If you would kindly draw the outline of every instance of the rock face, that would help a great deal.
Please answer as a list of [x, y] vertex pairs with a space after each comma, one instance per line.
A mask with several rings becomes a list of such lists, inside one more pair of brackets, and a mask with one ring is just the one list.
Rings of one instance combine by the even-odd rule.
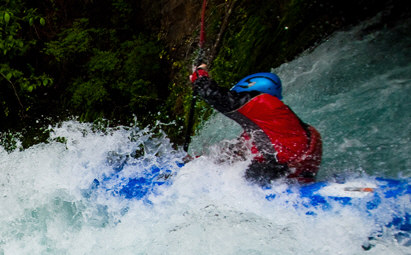
[[186, 37], [192, 33], [195, 28], [199, 26], [199, 20], [201, 9], [200, 1], [196, 1], [192, 0], [191, 1], [181, 0], [167, 0], [161, 11], [161, 13], [163, 18], [161, 23], [163, 28], [166, 29], [166, 36], [169, 42], [173, 44], [181, 42]]
[[202, 1], [196, 0], [142, 0], [140, 8], [144, 13], [144, 17], [143, 17], [145, 25], [151, 29], [158, 30], [161, 38], [165, 40], [170, 49], [177, 49], [184, 45], [190, 44], [194, 37], [193, 34], [197, 28], [199, 30]]

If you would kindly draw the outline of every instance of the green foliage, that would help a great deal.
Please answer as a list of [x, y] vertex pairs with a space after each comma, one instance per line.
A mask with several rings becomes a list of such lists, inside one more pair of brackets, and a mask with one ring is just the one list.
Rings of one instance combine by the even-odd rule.
[[88, 52], [90, 49], [92, 38], [91, 34], [93, 30], [91, 29], [87, 29], [88, 22], [88, 18], [82, 18], [74, 21], [73, 26], [68, 28], [64, 30], [58, 34], [58, 39], [54, 41], [49, 42], [45, 44], [46, 47], [44, 51], [47, 55], [53, 55], [58, 62], [67, 61], [74, 61], [79, 54]]
[[104, 104], [105, 99], [109, 94], [104, 85], [105, 85], [104, 80], [100, 79], [90, 79], [86, 81], [79, 78], [78, 80], [75, 80], [72, 86], [73, 92], [72, 102], [76, 108], [80, 108], [85, 107], [81, 110], [86, 110], [90, 108], [92, 109], [98, 107], [96, 106]]
[[22, 135], [20, 133], [16, 133], [12, 132], [8, 131], [10, 132], [4, 132], [0, 133], [0, 146], [2, 146], [6, 151], [11, 152], [16, 150], [20, 148], [21, 145], [20, 140], [22, 139]]
[[[262, 42], [266, 37], [269, 28], [263, 21], [262, 17], [248, 14], [246, 10], [242, 8], [240, 8], [234, 22], [237, 25], [228, 27], [223, 44], [213, 64], [212, 74], [214, 79], [222, 86], [229, 87], [246, 75], [254, 71], [256, 62], [256, 52], [259, 52]], [[267, 66], [265, 71], [267, 71], [273, 66]]]
[[5, 97], [0, 97], [1, 108], [0, 117], [7, 118], [14, 114], [25, 115], [30, 109], [30, 102], [36, 101], [36, 90], [41, 87], [50, 87], [53, 83], [53, 78], [45, 73], [35, 69], [32, 64], [33, 59], [21, 61], [21, 58], [26, 58], [28, 53], [36, 48], [37, 41], [28, 33], [24, 33], [23, 30], [35, 29], [40, 24], [44, 26], [47, 22], [44, 18], [37, 14], [37, 9], [33, 8], [27, 8], [24, 1], [14, 0], [16, 1], [7, 1], [0, 6], [0, 53], [2, 61], [0, 64], [0, 93]]
[[34, 8], [26, 8], [24, 2], [25, 1], [14, 0], [16, 1], [11, 1], [6, 4], [0, 6], [0, 54], [6, 57], [6, 59], [10, 59], [16, 56], [21, 56], [25, 54], [29, 48], [35, 44], [35, 40], [29, 37], [25, 37], [22, 33], [23, 28], [32, 27], [38, 24], [34, 22], [37, 21], [43, 25], [46, 23], [45, 19], [37, 14], [37, 10]]
[[[19, 87], [19, 91], [21, 95], [29, 97], [29, 93], [33, 92], [33, 91], [40, 87], [44, 87], [49, 86], [53, 84], [53, 79], [46, 74], [35, 75], [34, 73], [30, 72], [30, 76], [28, 76], [20, 70], [11, 68], [8, 64], [0, 64], [0, 72], [5, 80], [6, 80], [10, 83], [17, 84]], [[28, 65], [29, 69], [31, 67]]]
[[156, 109], [149, 109], [153, 101], [158, 100], [158, 87], [162, 84], [156, 84], [157, 77], [160, 72], [160, 55], [164, 50], [159, 43], [141, 34], [123, 42], [119, 40], [115, 30], [110, 30], [90, 27], [88, 20], [83, 18], [74, 22], [72, 27], [68, 27], [58, 34], [57, 40], [45, 44], [44, 53], [54, 57], [56, 64], [64, 65], [66, 68], [79, 69], [69, 80], [67, 89], [70, 93], [66, 100], [73, 109], [80, 114], [83, 120], [91, 121], [99, 117], [126, 119], [131, 117], [134, 112], [147, 114], [147, 111]]
[[[185, 15], [187, 26], [178, 31], [167, 31], [181, 26], [168, 23], [179, 22], [183, 19], [169, 18], [163, 1], [108, 0], [104, 1], [58, 1], [0, 0], [0, 121], [2, 125], [26, 127], [27, 119], [39, 120], [44, 116], [65, 114], [80, 116], [80, 120], [91, 121], [104, 118], [129, 122], [135, 116], [142, 125], [154, 123], [158, 120], [167, 123], [174, 121], [175, 125], [167, 125], [168, 134], [175, 141], [181, 142], [191, 104], [191, 90], [187, 80], [191, 52], [198, 36], [198, 29], [189, 39], [183, 36], [193, 25], [189, 24], [197, 14]], [[267, 71], [289, 60], [312, 45], [316, 39], [322, 38], [336, 27], [360, 16], [366, 9], [370, 13], [387, 1], [369, 1], [377, 4], [369, 5], [367, 1], [356, 1], [318, 0], [314, 1], [292, 0], [259, 0], [257, 5], [255, 1], [236, 1], [226, 29], [221, 38], [218, 50], [213, 63], [211, 73], [220, 86], [229, 87], [243, 77], [254, 72]], [[208, 3], [206, 29], [207, 34], [206, 53], [210, 53], [220, 30], [230, 1], [215, 0]], [[210, 114], [211, 108], [199, 99], [196, 106], [196, 125]], [[182, 41], [161, 42], [161, 38], [175, 38], [171, 34], [181, 35]], [[182, 10], [201, 11], [183, 7], [192, 6], [192, 1], [186, 1], [177, 12]]]
[[94, 54], [90, 59], [86, 65], [90, 73], [98, 74], [106, 76], [109, 75], [119, 67], [120, 61], [119, 57], [117, 52], [105, 51], [95, 50]]
[[159, 110], [165, 109], [163, 103], [168, 91], [167, 76], [162, 75], [168, 68], [164, 65], [168, 52], [157, 37], [151, 37], [150, 30], [140, 29], [142, 24], [136, 25], [137, 16], [136, 2], [129, 0], [111, 0], [107, 2], [111, 8], [94, 1], [68, 2], [63, 5], [55, 1], [47, 0], [43, 3], [38, 1], [14, 0], [12, 1], [1, 1], [0, 10], [0, 53], [1, 57], [0, 70], [0, 122], [5, 123], [11, 122], [9, 126], [21, 126], [41, 116], [63, 112], [79, 116], [80, 120], [89, 121], [105, 118], [129, 122], [135, 116], [146, 124], [153, 123], [163, 115], [156, 115]]
[[136, 79], [136, 78], [140, 78], [144, 79], [153, 78], [159, 73], [160, 69], [160, 55], [163, 50], [156, 42], [140, 34], [138, 37], [132, 40], [124, 42], [121, 46], [121, 54], [125, 56], [124, 67], [124, 72], [127, 76], [128, 83]]

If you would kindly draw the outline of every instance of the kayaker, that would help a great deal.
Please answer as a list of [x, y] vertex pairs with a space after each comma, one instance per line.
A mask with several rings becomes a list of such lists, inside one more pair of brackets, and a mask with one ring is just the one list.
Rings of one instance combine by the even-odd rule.
[[294, 179], [300, 182], [306, 183], [315, 181], [315, 177], [319, 169], [322, 155], [322, 143], [320, 134], [315, 128], [305, 123], [286, 105], [282, 101], [282, 86], [280, 78], [274, 73], [258, 73], [245, 77], [230, 89], [221, 88], [209, 77], [206, 64], [199, 65], [190, 77], [195, 93], [201, 97], [216, 110], [240, 124], [245, 131], [239, 141], [245, 144], [251, 144], [247, 147], [253, 155], [252, 161], [245, 173], [245, 178], [250, 181], [262, 185], [269, 184], [272, 180], [283, 177]]

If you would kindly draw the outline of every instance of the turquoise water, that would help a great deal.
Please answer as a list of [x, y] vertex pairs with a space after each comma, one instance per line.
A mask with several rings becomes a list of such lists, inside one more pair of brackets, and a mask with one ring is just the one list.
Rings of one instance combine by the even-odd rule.
[[[171, 177], [172, 184], [157, 187], [154, 194], [148, 195], [150, 202], [134, 199], [130, 200], [104, 189], [92, 189], [94, 179], [103, 179], [121, 169], [118, 175], [125, 179], [137, 177], [143, 170], [152, 166], [161, 166], [178, 161], [185, 155], [182, 149], [174, 150], [167, 138], [149, 129], [141, 130], [131, 127], [97, 129], [92, 125], [71, 120], [49, 128], [52, 132], [50, 141], [27, 149], [8, 152], [0, 146], [0, 254], [227, 254], [411, 254], [408, 233], [375, 223], [366, 213], [348, 208], [338, 208], [328, 211], [316, 211], [316, 215], [305, 215], [306, 211], [292, 205], [301, 201], [295, 195], [284, 193], [288, 186], [279, 180], [272, 188], [284, 194], [274, 201], [266, 201], [264, 190], [246, 182], [242, 177], [249, 161], [229, 162], [217, 162], [222, 155], [214, 144], [220, 140], [234, 138], [241, 130], [223, 116], [216, 114], [204, 126], [202, 132], [193, 139], [192, 151], [201, 150], [203, 144], [210, 146], [208, 155], [197, 158], [180, 169], [170, 164], [177, 174]], [[410, 107], [409, 98], [411, 86], [410, 22], [405, 22], [393, 28], [385, 28], [366, 33], [362, 32], [364, 24], [349, 31], [337, 33], [313, 50], [276, 69], [284, 82], [284, 100], [307, 122], [317, 127], [324, 137], [324, 161], [321, 168], [320, 179], [331, 180], [340, 175], [366, 183], [373, 180], [374, 176], [410, 177]], [[410, 203], [409, 197], [403, 197], [397, 204], [406, 208]], [[380, 215], [389, 222], [391, 215], [388, 209]], [[107, 187], [118, 185], [108, 182]]]
[[405, 22], [394, 28], [387, 28], [367, 34], [362, 32], [367, 23], [350, 31], [338, 33], [311, 52], [290, 63], [282, 65], [277, 71], [284, 77], [285, 89], [285, 101], [305, 120], [318, 128], [324, 138], [324, 159], [321, 170], [321, 176], [325, 177], [347, 171], [394, 177], [411, 176], [411, 159], [409, 155], [411, 150], [411, 22]]

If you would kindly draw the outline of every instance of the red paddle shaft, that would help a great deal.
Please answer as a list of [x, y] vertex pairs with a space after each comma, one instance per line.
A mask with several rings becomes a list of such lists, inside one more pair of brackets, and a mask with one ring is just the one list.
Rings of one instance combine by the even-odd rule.
[[202, 7], [201, 22], [200, 39], [200, 40], [199, 44], [200, 48], [203, 48], [205, 40], [205, 31], [204, 27], [205, 15], [206, 4], [206, 0], [204, 0], [203, 3]]

